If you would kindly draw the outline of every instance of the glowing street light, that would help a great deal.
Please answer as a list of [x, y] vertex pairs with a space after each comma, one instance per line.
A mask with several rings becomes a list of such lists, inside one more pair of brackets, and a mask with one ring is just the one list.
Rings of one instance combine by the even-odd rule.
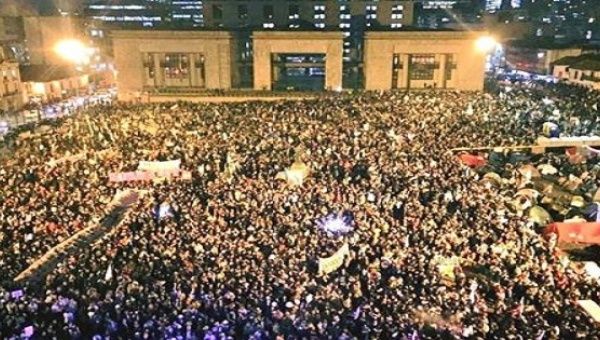
[[482, 36], [476, 40], [475, 45], [477, 50], [482, 53], [489, 53], [491, 52], [497, 47], [498, 43], [493, 37], [489, 36]]
[[68, 40], [63, 40], [57, 43], [54, 50], [60, 57], [66, 60], [76, 64], [85, 64], [89, 63], [92, 52], [91, 49], [84, 45], [81, 41], [73, 39], [66, 39]]

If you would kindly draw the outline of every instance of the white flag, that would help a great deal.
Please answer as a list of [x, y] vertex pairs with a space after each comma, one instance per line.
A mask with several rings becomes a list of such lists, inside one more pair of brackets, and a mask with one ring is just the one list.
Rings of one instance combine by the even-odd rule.
[[111, 262], [108, 267], [104, 278], [107, 282], [111, 280], [113, 276], [112, 264]]

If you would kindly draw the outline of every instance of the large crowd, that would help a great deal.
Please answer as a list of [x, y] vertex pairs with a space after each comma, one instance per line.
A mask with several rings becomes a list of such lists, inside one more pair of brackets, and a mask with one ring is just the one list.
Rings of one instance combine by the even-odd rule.
[[[519, 165], [552, 163], [560, 176], [577, 175], [588, 192], [598, 189], [600, 173], [598, 157], [573, 166], [561, 152], [536, 155], [503, 151], [504, 160], [476, 170], [459, 163], [454, 147], [533, 145], [548, 120], [555, 122], [563, 135], [600, 135], [599, 93], [558, 84], [505, 87], [500, 93], [436, 91], [341, 94], [305, 100], [219, 104], [115, 104], [90, 108], [84, 113], [40, 125], [11, 139], [9, 156], [2, 160], [0, 175], [0, 338], [9, 339], [402, 339], [600, 339], [600, 329], [575, 303], [582, 298], [600, 301], [598, 284], [560, 259], [558, 249], [513, 204]], [[69, 255], [45, 276], [14, 282], [14, 278], [53, 247], [107, 214], [109, 201], [124, 188], [142, 189], [148, 192], [104, 238]], [[177, 160], [192, 173], [192, 180], [110, 183], [109, 173], [136, 170], [139, 161]], [[318, 218], [342, 212], [351, 216], [353, 230], [344, 235], [331, 235], [316, 227]], [[332, 254], [345, 243], [350, 249], [341, 267], [328, 274], [319, 273], [319, 260]], [[304, 163], [311, 172], [301, 185], [291, 185], [276, 175], [294, 163]], [[439, 260], [459, 258], [449, 280], [439, 269]], [[481, 178], [492, 170], [505, 180], [495, 186]], [[172, 214], [158, 219], [153, 207], [169, 204]], [[54, 163], [49, 161], [83, 154], [85, 159]]]

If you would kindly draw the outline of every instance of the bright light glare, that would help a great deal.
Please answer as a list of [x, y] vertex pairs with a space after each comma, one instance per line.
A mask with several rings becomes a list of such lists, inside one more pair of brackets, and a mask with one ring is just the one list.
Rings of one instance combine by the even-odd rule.
[[55, 47], [55, 52], [64, 59], [77, 64], [85, 64], [89, 62], [91, 53], [91, 49], [87, 47], [80, 41], [72, 39], [60, 41]]
[[497, 45], [498, 44], [496, 40], [493, 37], [489, 36], [483, 36], [476, 40], [476, 46], [477, 50], [481, 52], [486, 53], [492, 52]]

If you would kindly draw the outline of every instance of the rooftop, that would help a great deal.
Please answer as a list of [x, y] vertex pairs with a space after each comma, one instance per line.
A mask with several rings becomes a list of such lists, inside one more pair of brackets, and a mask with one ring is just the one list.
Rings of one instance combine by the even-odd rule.
[[583, 54], [583, 55], [571, 57], [564, 57], [554, 62], [554, 65], [566, 65], [571, 68], [583, 70], [587, 70], [600, 71], [600, 55], [596, 54]]

